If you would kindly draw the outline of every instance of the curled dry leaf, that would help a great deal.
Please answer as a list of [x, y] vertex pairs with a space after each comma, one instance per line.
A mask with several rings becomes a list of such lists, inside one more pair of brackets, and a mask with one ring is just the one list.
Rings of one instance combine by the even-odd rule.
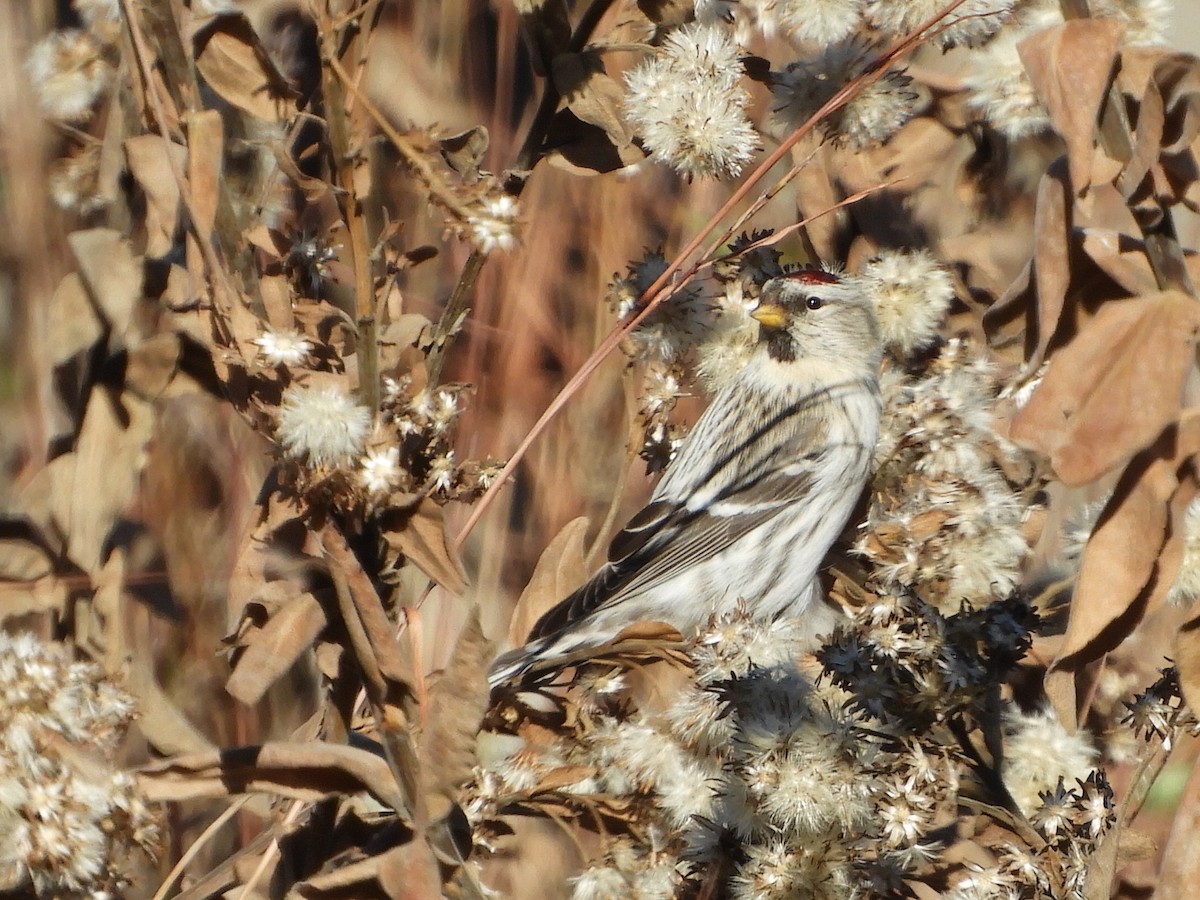
[[286, 79], [277, 69], [245, 15], [239, 12], [221, 14], [199, 21], [191, 39], [196, 67], [210, 87], [230, 104], [266, 122], [284, 122], [294, 113], [294, 94]]
[[173, 155], [180, 171], [185, 170], [188, 150], [155, 134], [134, 136], [124, 142], [123, 148], [128, 171], [145, 196], [147, 204], [145, 226], [147, 234], [146, 255], [153, 258], [164, 256], [173, 247], [179, 220], [180, 199], [179, 186], [174, 176], [169, 155]]
[[444, 509], [426, 497], [410, 507], [389, 509], [380, 516], [380, 525], [388, 545], [415, 565], [431, 579], [453, 594], [462, 594], [468, 583], [465, 568], [458, 553], [446, 532]]
[[484, 637], [477, 608], [472, 611], [457, 640], [449, 665], [436, 679], [429, 691], [426, 721], [420, 740], [422, 790], [426, 797], [426, 807], [431, 817], [438, 818], [445, 813], [446, 800], [453, 798], [458, 788], [469, 778], [476, 763], [475, 745], [479, 724], [487, 707], [488, 688], [487, 667], [494, 653], [494, 645]]
[[[240, 702], [250, 705], [259, 702], [269, 688], [290, 669], [301, 656], [308, 651], [327, 624], [326, 612], [313, 594], [305, 592], [290, 597], [277, 608], [261, 628], [254, 628], [239, 636], [239, 643], [246, 648], [237, 658], [233, 672], [226, 684], [226, 690]], [[287, 586], [287, 582], [275, 582]]]
[[74, 233], [68, 236], [68, 242], [79, 265], [80, 276], [99, 312], [115, 335], [123, 335], [131, 323], [136, 306], [143, 295], [143, 271], [141, 258], [134, 256], [126, 239], [117, 231], [109, 229], [93, 229]]
[[585, 545], [588, 522], [587, 517], [579, 517], [567, 523], [553, 539], [540, 556], [529, 582], [518, 600], [511, 617], [508, 637], [513, 647], [522, 644], [532, 627], [541, 616], [585, 581], [587, 576]]
[[1200, 412], [1188, 412], [1178, 424], [1167, 428], [1154, 445], [1133, 459], [1122, 476], [1084, 550], [1081, 568], [1072, 600], [1066, 636], [1048, 677], [1051, 695], [1062, 722], [1071, 728], [1076, 719], [1073, 676], [1087, 664], [1113, 649], [1133, 631], [1146, 614], [1163, 603], [1180, 563], [1184, 535], [1183, 516], [1196, 493], [1195, 456], [1200, 453]]
[[1047, 454], [1060, 480], [1075, 487], [1089, 483], [1149, 445], [1179, 414], [1184, 383], [1193, 364], [1197, 338], [1200, 333], [1200, 304], [1179, 292], [1165, 292], [1107, 303], [1071, 343], [1054, 355], [1044, 379], [1012, 422], [1011, 437], [1017, 444]]
[[220, 113], [215, 110], [204, 110], [187, 115], [188, 163], [187, 173], [191, 212], [193, 216], [192, 226], [201, 240], [211, 240], [217, 217], [217, 206], [222, 193], [221, 186], [224, 152], [224, 128]]
[[1096, 126], [1100, 108], [1108, 89], [1125, 25], [1116, 19], [1096, 19], [1086, 18], [1069, 21], [1059, 27], [1038, 32], [1020, 43], [1019, 53], [1033, 86], [1049, 114], [1053, 126], [1066, 142], [1071, 186], [1075, 195], [1082, 195], [1089, 186]]
[[1195, 205], [1200, 196], [1200, 185], [1195, 177], [1199, 164], [1194, 146], [1200, 133], [1200, 61], [1187, 54], [1167, 52], [1161, 49], [1131, 48], [1122, 54], [1121, 86], [1138, 100], [1133, 155], [1116, 183], [1124, 195], [1152, 223], [1159, 221], [1162, 206], [1185, 202]]
[[403, 801], [386, 762], [374, 753], [352, 747], [322, 743], [271, 742], [266, 744], [220, 749], [181, 756], [148, 765], [136, 772], [140, 787], [150, 801], [173, 801], [210, 797], [226, 797], [243, 793], [269, 793], [304, 801], [315, 801], [334, 794], [350, 794], [365, 791], [391, 809], [403, 809]]

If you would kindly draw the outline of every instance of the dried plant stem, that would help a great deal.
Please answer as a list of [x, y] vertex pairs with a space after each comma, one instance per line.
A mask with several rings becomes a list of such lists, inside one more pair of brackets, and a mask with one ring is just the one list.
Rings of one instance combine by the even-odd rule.
[[924, 32], [941, 18], [961, 5], [966, 0], [954, 0], [882, 55], [862, 74], [841, 88], [812, 116], [771, 153], [683, 248], [660, 276], [640, 298], [644, 305], [638, 314], [614, 328], [559, 392], [510, 456], [508, 461], [493, 483], [476, 504], [470, 516], [456, 537], [456, 546], [461, 547], [473, 529], [490, 507], [499, 491], [512, 476], [530, 448], [551, 422], [620, 342], [641, 323], [682, 284], [698, 273], [702, 260], [695, 262], [685, 274], [668, 287], [685, 262], [700, 246], [708, 234], [740, 204], [775, 165], [824, 118], [848, 102], [885, 74], [888, 66], [924, 41]]
[[[248, 900], [254, 893], [257, 885], [279, 853], [280, 846], [278, 837], [273, 837], [255, 869], [236, 896], [236, 900]], [[291, 806], [278, 827], [285, 828], [295, 822], [307, 804], [297, 800]]]
[[329, 66], [345, 86], [350, 94], [394, 146], [411, 170], [428, 190], [435, 201], [461, 220], [465, 221], [471, 213], [457, 198], [453, 190], [441, 178], [425, 158], [423, 152], [400, 133], [366, 95], [336, 58], [331, 57], [328, 61]]
[[435, 328], [433, 346], [426, 360], [428, 383], [431, 388], [438, 384], [448, 348], [452, 342], [455, 331], [468, 309], [467, 304], [486, 258], [486, 254], [478, 250], [473, 250], [467, 260]]
[[185, 869], [225, 824], [233, 818], [251, 799], [251, 795], [246, 794], [234, 799], [226, 809], [222, 811], [186, 849], [156, 891], [151, 900], [164, 900], [173, 884], [183, 875]]
[[[319, 28], [322, 64], [322, 84], [327, 111], [325, 117], [333, 160], [339, 184], [338, 199], [347, 229], [347, 236], [354, 269], [356, 322], [358, 329], [359, 390], [364, 404], [373, 411], [378, 409], [380, 401], [378, 346], [375, 337], [375, 299], [370, 255], [372, 249], [362, 202], [355, 188], [355, 168], [364, 147], [351, 145], [350, 120], [343, 85], [351, 86], [353, 82], [338, 63], [339, 49], [338, 32], [327, 19]], [[357, 35], [350, 44], [356, 43], [361, 38]]]

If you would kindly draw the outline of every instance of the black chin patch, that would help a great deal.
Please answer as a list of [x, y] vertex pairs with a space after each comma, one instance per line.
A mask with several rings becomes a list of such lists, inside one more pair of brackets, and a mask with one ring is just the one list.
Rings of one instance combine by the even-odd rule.
[[796, 347], [794, 341], [786, 330], [771, 331], [767, 337], [767, 347], [768, 355], [774, 360], [781, 362], [790, 362], [796, 360]]

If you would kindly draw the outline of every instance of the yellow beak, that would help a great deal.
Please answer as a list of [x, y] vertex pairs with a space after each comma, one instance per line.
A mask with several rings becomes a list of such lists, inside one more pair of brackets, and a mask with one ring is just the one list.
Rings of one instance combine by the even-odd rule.
[[780, 330], [784, 328], [787, 322], [787, 315], [785, 310], [777, 304], [761, 303], [750, 315], [765, 328], [772, 330]]

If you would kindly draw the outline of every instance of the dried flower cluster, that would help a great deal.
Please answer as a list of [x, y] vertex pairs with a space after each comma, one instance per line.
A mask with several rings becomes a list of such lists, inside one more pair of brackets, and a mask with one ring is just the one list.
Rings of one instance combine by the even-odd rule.
[[0, 786], [0, 891], [34, 890], [38, 896], [89, 897], [120, 892], [127, 886], [134, 851], [154, 856], [159, 848], [159, 820], [143, 799], [130, 775], [113, 767], [111, 758], [133, 719], [133, 699], [105, 677], [93, 663], [73, 662], [64, 646], [44, 643], [28, 633], [11, 636], [0, 630]]
[[498, 817], [504, 812], [544, 810], [608, 832], [601, 855], [573, 881], [575, 898], [678, 897], [709, 883], [733, 898], [893, 896], [909, 882], [947, 878], [943, 853], [955, 844], [960, 786], [997, 778], [1018, 798], [1013, 816], [1027, 815], [1037, 841], [1015, 828], [981, 845], [995, 863], [950, 866], [951, 897], [993, 896], [985, 888], [1008, 888], [1014, 898], [1078, 897], [1090, 852], [1111, 821], [1113, 793], [1094, 766], [1096, 753], [1084, 736], [1068, 737], [1054, 719], [1008, 710], [1004, 772], [988, 771], [965, 735], [992, 716], [993, 687], [1018, 665], [1037, 619], [1021, 604], [995, 604], [980, 612], [945, 617], [919, 601], [894, 596], [867, 607], [817, 654], [824, 670], [801, 662], [806, 641], [800, 626], [756, 624], [745, 611], [711, 625], [684, 649], [683, 685], [662, 704], [630, 705], [636, 678], [617, 658], [578, 669], [568, 688], [545, 681], [503, 698], [490, 723], [513, 737], [492, 736], [501, 754], [478, 771], [464, 802], [483, 847], [502, 855], [510, 852]]
[[877, 579], [890, 589], [915, 591], [921, 598], [945, 611], [956, 611], [961, 604], [978, 605], [1009, 596], [1019, 582], [1021, 563], [1029, 547], [1023, 526], [1030, 509], [1029, 483], [1009, 479], [1030, 479], [1032, 469], [1019, 465], [1022, 454], [994, 432], [992, 416], [1000, 386], [995, 368], [966, 342], [952, 339], [929, 364], [925, 372], [914, 374], [893, 365], [883, 379], [885, 406], [869, 513], [854, 548], [874, 565]]

